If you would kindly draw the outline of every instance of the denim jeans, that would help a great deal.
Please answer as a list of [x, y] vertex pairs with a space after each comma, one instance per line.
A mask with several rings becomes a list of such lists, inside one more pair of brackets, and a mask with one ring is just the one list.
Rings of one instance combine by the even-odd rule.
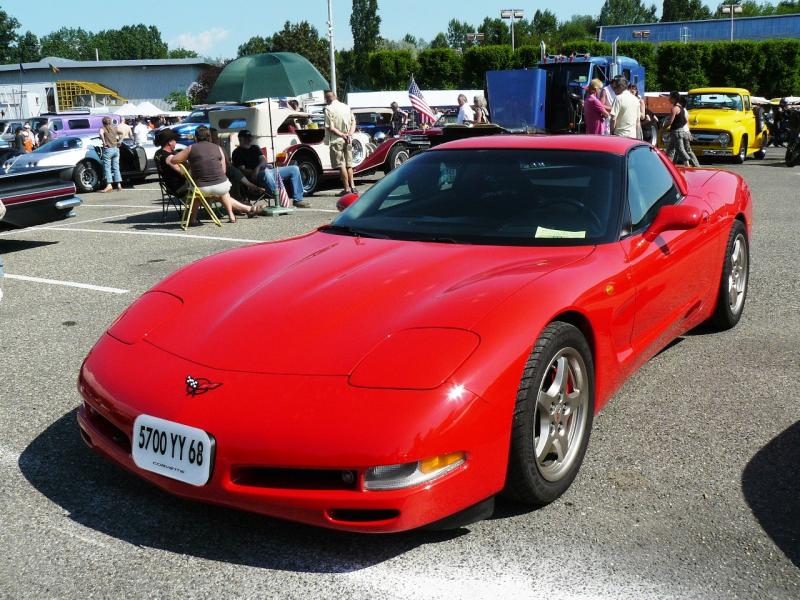
[[[283, 167], [279, 167], [280, 176], [284, 182], [288, 181], [291, 182], [292, 198], [295, 203], [303, 200], [303, 189], [302, 180], [299, 168], [294, 165]], [[266, 168], [258, 174], [258, 183], [267, 189], [271, 194], [276, 195], [275, 169]]]
[[104, 175], [107, 185], [111, 185], [112, 181], [115, 183], [120, 183], [122, 179], [119, 166], [119, 161], [120, 153], [119, 148], [113, 147], [115, 148], [106, 148], [104, 149], [102, 158], [104, 171]]

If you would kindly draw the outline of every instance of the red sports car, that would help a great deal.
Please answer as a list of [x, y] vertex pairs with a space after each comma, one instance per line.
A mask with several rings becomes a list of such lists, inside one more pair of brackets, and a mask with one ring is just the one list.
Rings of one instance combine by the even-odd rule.
[[84, 401], [77, 415], [83, 438], [93, 449], [152, 483], [176, 495], [327, 527], [364, 532], [393, 532], [424, 526], [453, 527], [488, 515], [499, 492], [537, 507], [556, 500], [574, 480], [586, 451], [593, 419], [626, 377], [677, 336], [706, 321], [721, 329], [733, 327], [741, 317], [747, 291], [752, 211], [749, 187], [738, 175], [719, 170], [677, 169], [651, 145], [625, 138], [584, 136], [538, 137], [497, 136], [444, 144], [418, 155], [377, 183], [330, 224], [296, 238], [228, 251], [186, 266], [141, 296], [104, 334], [84, 361], [78, 384]]

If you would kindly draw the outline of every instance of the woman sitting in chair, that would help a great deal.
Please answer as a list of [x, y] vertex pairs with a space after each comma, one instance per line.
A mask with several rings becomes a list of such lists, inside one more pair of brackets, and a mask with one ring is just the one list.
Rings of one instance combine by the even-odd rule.
[[[218, 198], [225, 208], [230, 222], [235, 224], [236, 220], [234, 210], [249, 217], [257, 215], [257, 206], [248, 206], [234, 199], [230, 194], [231, 184], [226, 175], [226, 162], [222, 149], [210, 141], [211, 136], [209, 128], [202, 126], [195, 131], [196, 143], [167, 158], [167, 163], [171, 165], [178, 164], [188, 161], [190, 174], [203, 196]], [[195, 224], [197, 220], [196, 212], [199, 206], [194, 204], [189, 224]]]

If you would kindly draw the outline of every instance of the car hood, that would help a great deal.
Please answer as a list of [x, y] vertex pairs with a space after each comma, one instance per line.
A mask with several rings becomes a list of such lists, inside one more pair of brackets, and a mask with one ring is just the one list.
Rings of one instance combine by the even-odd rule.
[[248, 247], [209, 257], [176, 273], [155, 288], [181, 297], [184, 305], [169, 320], [147, 335], [147, 342], [190, 361], [219, 369], [267, 373], [330, 375], [348, 375], [364, 355], [390, 334], [410, 328], [428, 327], [468, 329], [515, 291], [527, 283], [590, 254], [594, 247], [508, 247], [446, 244], [358, 238], [315, 232], [299, 238]]
[[23, 154], [16, 157], [10, 167], [10, 171], [16, 171], [25, 170], [34, 166], [72, 166], [86, 156], [86, 149], [80, 149], [78, 150], [67, 150], [55, 152], [37, 153], [38, 152]]
[[724, 129], [743, 120], [744, 114], [739, 111], [716, 109], [694, 109], [689, 112], [689, 124], [690, 128], [698, 128], [709, 127], [720, 128]]

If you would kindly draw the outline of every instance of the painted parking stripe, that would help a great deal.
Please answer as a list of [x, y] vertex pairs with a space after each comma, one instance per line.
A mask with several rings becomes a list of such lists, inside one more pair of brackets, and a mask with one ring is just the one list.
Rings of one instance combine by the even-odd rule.
[[102, 230], [83, 228], [49, 227], [41, 227], [37, 230], [46, 230], [64, 232], [76, 232], [105, 234], [122, 235], [131, 235], [154, 236], [212, 240], [224, 241], [247, 244], [254, 243], [261, 243], [267, 240], [262, 239], [251, 239], [235, 238], [219, 236], [210, 236], [190, 234], [163, 232], [137, 231]]
[[128, 294], [129, 290], [75, 282], [57, 280], [19, 275], [10, 274], [6, 273], [4, 279], [16, 280], [37, 283], [77, 288], [116, 294]]
[[70, 222], [64, 222], [54, 226], [53, 224], [41, 227], [37, 227], [37, 229], [58, 229], [70, 227], [74, 225], [78, 225], [100, 221], [110, 220], [133, 216], [143, 215], [144, 214], [153, 213], [161, 211], [161, 207], [140, 211], [115, 215], [111, 215], [85, 220]]

